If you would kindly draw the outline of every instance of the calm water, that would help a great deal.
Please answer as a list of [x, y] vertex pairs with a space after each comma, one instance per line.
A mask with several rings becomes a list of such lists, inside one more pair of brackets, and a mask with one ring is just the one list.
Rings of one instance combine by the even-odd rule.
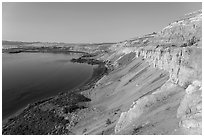
[[70, 63], [72, 62], [68, 61], [74, 57], [72, 56], [77, 57], [77, 55], [53, 54], [47, 53], [21, 53], [17, 54], [2, 54], [2, 92], [3, 90], [2, 97], [3, 106], [2, 111], [3, 119], [15, 112], [31, 103], [41, 99], [55, 95], [62, 91], [66, 91], [82, 84], [88, 80], [91, 76], [93, 71], [93, 66], [86, 64]]

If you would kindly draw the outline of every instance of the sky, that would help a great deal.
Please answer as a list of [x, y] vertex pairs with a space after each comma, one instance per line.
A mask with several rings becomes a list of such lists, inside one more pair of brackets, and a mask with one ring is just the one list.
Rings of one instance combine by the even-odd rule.
[[99, 2], [93, 3], [88, 2], [84, 3], [74, 3], [68, 2], [64, 3], [60, 2], [50, 3], [21, 3], [2, 2], [2, 40], [23, 41], [31, 42], [29, 41], [54, 42], [77, 43], [84, 43], [117, 42], [154, 32], [159, 32], [171, 22], [186, 14], [203, 8], [201, 2], [171, 3], [160, 3], [156, 2], [152, 3], [148, 2], [142, 3], [134, 2], [100, 3]]

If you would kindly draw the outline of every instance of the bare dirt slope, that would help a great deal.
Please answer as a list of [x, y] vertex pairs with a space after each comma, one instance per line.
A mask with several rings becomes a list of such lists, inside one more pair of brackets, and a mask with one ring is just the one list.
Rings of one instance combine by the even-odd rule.
[[202, 11], [198, 11], [187, 15], [177, 21], [172, 23], [160, 32], [151, 34], [122, 42], [113, 45], [109, 48], [110, 52], [97, 57], [103, 60], [109, 60], [114, 66], [114, 70], [108, 75], [103, 77], [91, 91], [84, 91], [84, 94], [92, 99], [90, 104], [92, 111], [87, 113], [87, 116], [74, 127], [73, 132], [77, 134], [201, 134], [202, 120], [201, 106], [202, 102], [201, 91], [202, 93], [202, 75], [202, 38], [201, 34], [202, 26]]

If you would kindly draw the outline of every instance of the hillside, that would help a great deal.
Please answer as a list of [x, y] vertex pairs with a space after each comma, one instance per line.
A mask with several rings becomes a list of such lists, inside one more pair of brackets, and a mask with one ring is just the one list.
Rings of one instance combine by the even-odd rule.
[[[112, 67], [112, 71], [105, 75], [90, 89], [80, 91], [80, 94], [88, 98], [85, 106], [68, 113], [65, 113], [62, 106], [55, 106], [59, 112], [54, 114], [61, 119], [66, 120], [64, 126], [56, 126], [55, 129], [64, 131], [63, 134], [125, 134], [138, 135], [183, 134], [202, 134], [202, 10], [188, 14], [176, 21], [171, 23], [158, 33], [154, 33], [113, 44], [109, 44], [104, 49], [103, 44], [94, 48], [86, 47], [85, 51], [97, 56], [86, 57], [86, 59], [92, 58], [106, 62], [107, 67]], [[7, 134], [15, 133], [19, 128], [17, 123], [17, 128], [8, 129], [14, 125], [13, 122], [2, 130]], [[44, 111], [54, 104], [53, 102], [45, 103], [39, 104], [39, 111]], [[75, 104], [81, 106], [83, 101]], [[50, 132], [46, 134], [54, 134], [54, 132]], [[41, 129], [44, 127], [37, 127]], [[66, 129], [69, 131], [65, 133]], [[81, 50], [82, 48], [77, 48]]]
[[[202, 90], [202, 14], [201, 10], [187, 15], [172, 23], [160, 32], [147, 35], [115, 44], [109, 48], [110, 52], [97, 57], [103, 60], [109, 60], [114, 66], [114, 70], [108, 76], [104, 76], [90, 93], [91, 93], [92, 105], [94, 109], [98, 109], [100, 115], [96, 115], [84, 119], [81, 126], [75, 127], [78, 134], [80, 133], [78, 129], [86, 127], [86, 131], [85, 134], [165, 134], [201, 134], [202, 122], [202, 98], [201, 96]], [[107, 125], [108, 118], [111, 122]]]

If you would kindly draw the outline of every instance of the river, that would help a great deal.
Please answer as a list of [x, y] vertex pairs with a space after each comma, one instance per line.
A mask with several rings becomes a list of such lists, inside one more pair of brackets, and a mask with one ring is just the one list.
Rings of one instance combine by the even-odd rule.
[[56, 95], [60, 92], [64, 92], [79, 86], [86, 82], [91, 78], [93, 71], [94, 66], [86, 64], [73, 63], [69, 61], [72, 59], [80, 56], [76, 54], [64, 54], [42, 53], [25, 53], [11, 54], [3, 53], [2, 56], [2, 115], [3, 119], [7, 118], [7, 117], [31, 103], [41, 99]]

